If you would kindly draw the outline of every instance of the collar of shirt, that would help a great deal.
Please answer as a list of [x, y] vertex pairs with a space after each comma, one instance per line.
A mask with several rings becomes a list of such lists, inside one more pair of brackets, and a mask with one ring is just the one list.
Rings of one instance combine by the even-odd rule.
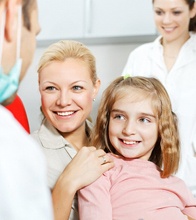
[[42, 123], [39, 130], [39, 137], [43, 147], [45, 148], [52, 149], [57, 149], [64, 148], [66, 146], [72, 147], [70, 143], [66, 141], [66, 139], [61, 136], [58, 132], [46, 118], [45, 118]]
[[[175, 64], [175, 70], [182, 67], [182, 66], [186, 65], [191, 62], [195, 62], [196, 58], [196, 34], [190, 32], [190, 38], [185, 42], [180, 51]], [[160, 36], [155, 39], [154, 43], [151, 44], [151, 53], [149, 53], [150, 59], [157, 63], [160, 67], [164, 69], [165, 67], [163, 57], [163, 47], [161, 43], [161, 40], [162, 36]]]
[[[55, 150], [60, 149], [65, 147], [70, 148], [75, 150], [73, 151], [76, 151], [70, 143], [61, 135], [59, 133], [53, 125], [45, 118], [43, 121], [42, 125], [40, 126], [39, 133], [39, 138], [41, 143], [44, 148], [53, 149]], [[86, 130], [91, 130], [92, 128], [92, 123], [88, 120], [86, 120]]]

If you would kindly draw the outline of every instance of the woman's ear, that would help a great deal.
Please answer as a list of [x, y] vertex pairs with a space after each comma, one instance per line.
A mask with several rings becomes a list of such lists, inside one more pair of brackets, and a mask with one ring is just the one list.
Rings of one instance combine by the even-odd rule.
[[93, 94], [93, 98], [94, 100], [99, 90], [101, 83], [100, 79], [97, 79], [95, 84], [94, 87]]
[[191, 18], [194, 18], [196, 15], [196, 0], [194, 3], [194, 6], [191, 11]]
[[16, 31], [18, 19], [17, 20], [18, 12], [18, 6], [21, 5], [21, 0], [15, 0], [11, 1], [7, 1], [6, 4], [6, 9], [5, 14], [6, 12], [5, 23], [5, 38], [7, 42], [9, 42], [13, 41], [14, 36], [16, 36]]

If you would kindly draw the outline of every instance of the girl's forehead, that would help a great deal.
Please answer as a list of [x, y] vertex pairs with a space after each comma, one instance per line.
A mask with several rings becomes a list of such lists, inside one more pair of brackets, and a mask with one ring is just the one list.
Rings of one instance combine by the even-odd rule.
[[145, 101], [147, 101], [151, 107], [155, 115], [157, 112], [160, 106], [160, 102], [156, 95], [152, 95], [154, 94], [153, 92], [138, 88], [128, 88], [130, 89], [126, 89], [120, 92], [116, 93], [115, 98], [111, 104], [112, 104], [112, 108], [115, 106], [120, 104], [120, 105], [124, 103], [124, 102], [129, 103], [142, 103]]
[[126, 87], [128, 88], [120, 89], [116, 94], [115, 101], [119, 100], [120, 99], [128, 98], [129, 100], [134, 102], [135, 101], [139, 101], [148, 98], [148, 99], [150, 98], [151, 99], [152, 98], [151, 93], [139, 88], [130, 87]]

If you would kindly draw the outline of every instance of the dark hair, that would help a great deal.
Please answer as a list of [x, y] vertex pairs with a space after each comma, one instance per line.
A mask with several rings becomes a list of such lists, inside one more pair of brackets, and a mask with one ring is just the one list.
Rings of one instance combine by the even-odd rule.
[[[189, 26], [189, 31], [196, 32], [196, 14], [194, 17], [190, 19]], [[189, 7], [189, 10], [192, 10], [194, 8], [195, 0], [184, 0]], [[152, 2], [153, 4], [155, 0], [152, 0]]]
[[23, 22], [24, 25], [30, 32], [31, 28], [31, 19], [30, 21], [31, 13], [32, 9], [36, 2], [36, 0], [22, 0], [22, 6]]
[[[22, 0], [22, 8], [23, 22], [25, 27], [30, 31], [31, 29], [31, 20], [30, 22], [31, 11], [33, 7], [33, 6], [36, 2], [36, 0]], [[2, 0], [0, 0], [0, 3], [4, 1]]]
[[[196, 32], [196, 14], [194, 17], [190, 19], [189, 27], [189, 31], [191, 31]], [[188, 5], [189, 5], [189, 9], [192, 10], [194, 8], [195, 0], [185, 0]]]

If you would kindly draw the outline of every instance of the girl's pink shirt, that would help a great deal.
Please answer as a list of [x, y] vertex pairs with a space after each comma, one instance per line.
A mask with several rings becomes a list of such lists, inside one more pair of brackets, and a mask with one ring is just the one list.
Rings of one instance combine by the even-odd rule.
[[196, 220], [196, 201], [195, 199], [183, 181], [176, 177], [172, 176], [168, 178], [160, 178], [160, 172], [156, 165], [152, 162], [138, 159], [130, 160], [126, 160], [114, 156], [110, 154], [115, 163], [115, 167], [105, 173], [95, 182], [79, 191], [78, 195], [79, 197], [79, 206], [80, 220], [134, 220], [172, 220], [176, 219], [181, 220], [187, 219], [186, 214]]

